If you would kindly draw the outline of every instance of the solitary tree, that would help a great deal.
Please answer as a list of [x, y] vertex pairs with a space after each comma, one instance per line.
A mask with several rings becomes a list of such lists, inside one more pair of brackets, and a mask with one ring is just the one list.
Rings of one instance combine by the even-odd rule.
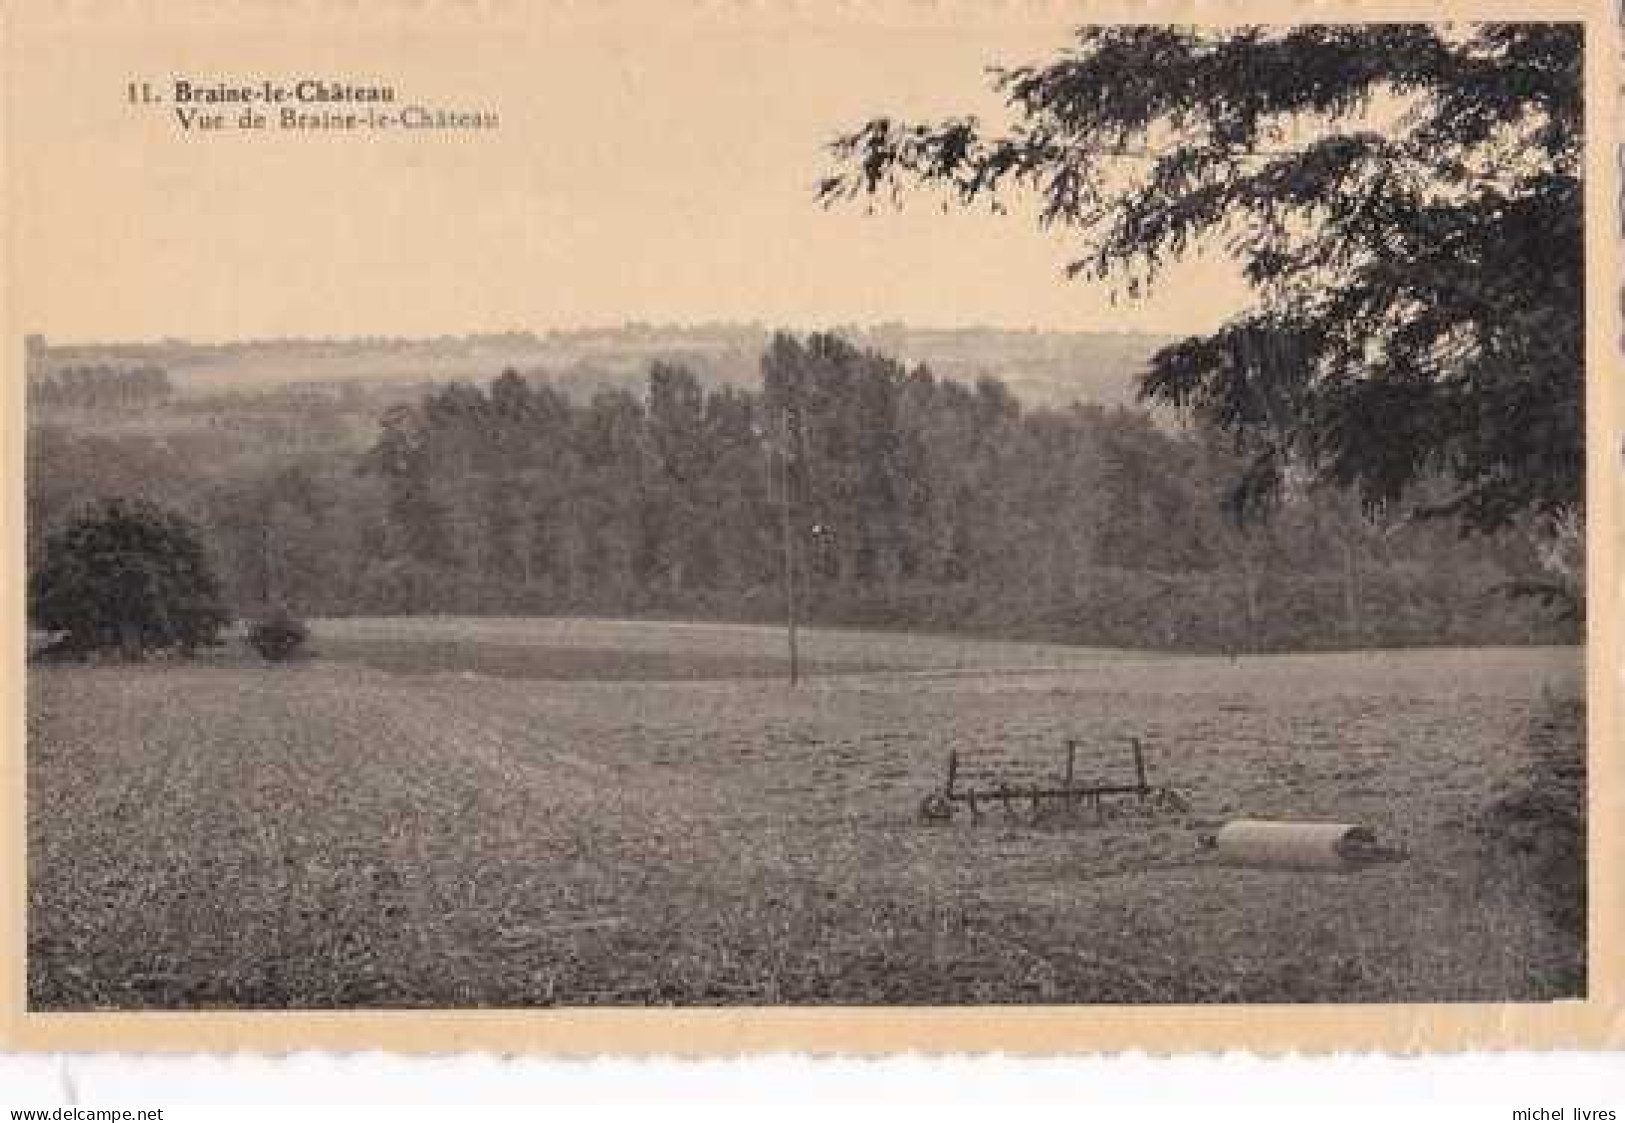
[[1405, 502], [1416, 514], [1452, 516], [1465, 532], [1495, 532], [1526, 516], [1558, 525], [1583, 511], [1583, 285], [1581, 27], [1569, 23], [1466, 26], [1378, 25], [1216, 29], [1123, 26], [1079, 31], [1075, 46], [1046, 65], [993, 72], [1014, 123], [991, 132], [973, 117], [919, 125], [877, 118], [835, 142], [836, 170], [819, 188], [825, 203], [936, 185], [961, 204], [1031, 193], [1040, 223], [1077, 232], [1083, 250], [1069, 271], [1115, 282], [1130, 298], [1141, 293], [1166, 263], [1203, 245], [1222, 244], [1240, 260], [1256, 302], [1212, 335], [1190, 337], [1159, 352], [1142, 381], [1142, 397], [1187, 408], [1233, 437], [1247, 465], [1232, 498], [1238, 515], [1260, 512], [1278, 497], [1294, 463], [1322, 482], [1354, 490], [1369, 511]]
[[149, 650], [178, 647], [184, 654], [218, 641], [218, 632], [230, 621], [195, 529], [180, 515], [152, 506], [115, 500], [94, 508], [46, 540], [42, 562], [30, 578], [29, 609], [31, 627], [64, 632], [63, 649], [78, 653], [107, 649], [121, 651], [126, 658], [139, 659]]

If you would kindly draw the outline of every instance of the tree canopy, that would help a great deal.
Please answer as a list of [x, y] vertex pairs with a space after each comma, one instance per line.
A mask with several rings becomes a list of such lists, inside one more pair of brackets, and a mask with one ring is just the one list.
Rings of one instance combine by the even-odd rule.
[[1231, 501], [1243, 516], [1268, 509], [1296, 467], [1320, 482], [1354, 490], [1368, 510], [1407, 505], [1418, 514], [1452, 516], [1466, 532], [1497, 532], [1524, 516], [1570, 518], [1583, 507], [1582, 28], [1574, 23], [1444, 26], [1388, 24], [1211, 29], [1163, 26], [1084, 28], [1071, 48], [1044, 65], [992, 71], [1012, 123], [993, 130], [971, 116], [920, 125], [878, 117], [834, 142], [835, 171], [819, 186], [825, 204], [937, 186], [958, 204], [985, 201], [1002, 210], [1021, 193], [1035, 200], [1040, 223], [1077, 232], [1082, 248], [1069, 272], [1112, 282], [1129, 298], [1142, 294], [1171, 259], [1219, 245], [1241, 260], [1254, 305], [1211, 335], [1191, 337], [1158, 353], [1142, 383], [1142, 397], [1184, 408], [1230, 435], [1246, 460]]
[[148, 504], [110, 500], [85, 513], [47, 539], [40, 567], [31, 575], [29, 594], [30, 626], [67, 633], [63, 644], [68, 651], [119, 650], [128, 658], [140, 658], [146, 651], [174, 647], [186, 652], [216, 641], [219, 632], [230, 620], [195, 528], [180, 515]]
[[[128, 517], [141, 524], [129, 494], [194, 520], [226, 602], [257, 622], [281, 606], [301, 616], [442, 613], [656, 616], [757, 622], [782, 620], [785, 514], [791, 515], [799, 608], [813, 624], [918, 628], [1113, 646], [1151, 644], [1179, 650], [1294, 650], [1330, 646], [1567, 641], [1573, 629], [1491, 589], [1535, 584], [1551, 567], [1527, 533], [1461, 542], [1449, 524], [1362, 519], [1351, 495], [1293, 487], [1270, 520], [1240, 533], [1216, 502], [1242, 463], [1211, 425], [1173, 429], [1145, 409], [1095, 404], [1036, 405], [1026, 384], [911, 364], [837, 334], [766, 339], [755, 385], [732, 383], [682, 357], [654, 359], [642, 388], [563, 389], [544, 374], [440, 386], [407, 400], [390, 388], [369, 390], [370, 452], [357, 416], [317, 444], [290, 440], [283, 416], [260, 428], [267, 401], [234, 394], [203, 414], [169, 405], [162, 438], [77, 418], [31, 427], [28, 444], [29, 560], [35, 626], [81, 618], [79, 646], [123, 642], [117, 614], [98, 618], [77, 596], [126, 565], [126, 546], [145, 534], [84, 535], [87, 551], [65, 551], [62, 535], [121, 494]], [[989, 355], [980, 338], [952, 354]], [[303, 398], [288, 398], [289, 419], [309, 410]]]

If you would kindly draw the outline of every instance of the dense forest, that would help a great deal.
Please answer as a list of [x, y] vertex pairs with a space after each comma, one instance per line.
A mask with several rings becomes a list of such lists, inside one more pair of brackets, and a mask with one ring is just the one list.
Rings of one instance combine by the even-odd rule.
[[1270, 519], [1238, 526], [1225, 505], [1243, 462], [1218, 434], [1122, 406], [1026, 407], [999, 379], [949, 380], [830, 335], [777, 336], [765, 348], [758, 387], [708, 384], [682, 363], [653, 362], [642, 390], [604, 389], [585, 401], [509, 369], [485, 385], [458, 382], [426, 388], [387, 404], [359, 441], [346, 439], [358, 397], [301, 392], [294, 426], [322, 438], [301, 441], [254, 396], [218, 405], [203, 446], [159, 430], [99, 432], [59, 421], [37, 421], [29, 435], [30, 548], [92, 499], [132, 491], [182, 510], [202, 527], [232, 603], [244, 615], [278, 603], [308, 615], [448, 613], [641, 615], [768, 621], [784, 618], [786, 545], [796, 558], [802, 616], [817, 623], [964, 631], [1081, 643], [1231, 651], [1440, 643], [1572, 641], [1574, 627], [1504, 590], [1539, 574], [1537, 541], [1519, 528], [1465, 541], [1452, 528], [1395, 511], [1373, 516], [1338, 491], [1290, 486]]

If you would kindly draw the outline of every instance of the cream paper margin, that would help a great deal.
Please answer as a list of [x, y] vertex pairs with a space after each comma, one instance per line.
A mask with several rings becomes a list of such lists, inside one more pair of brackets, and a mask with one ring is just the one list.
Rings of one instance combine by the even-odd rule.
[[[1474, 1049], [1625, 1048], [1625, 755], [1619, 736], [1620, 476], [1620, 135], [1619, 13], [1596, 0], [1451, 0], [1447, 2], [1227, 0], [1082, 3], [1078, 0], [750, 0], [605, 0], [338, 0], [199, 2], [5, 0], [0, 7], [0, 208], [6, 218], [0, 300], [5, 375], [0, 385], [5, 487], [0, 492], [0, 526], [6, 545], [0, 623], [4, 628], [4, 739], [0, 759], [0, 900], [0, 1047], [30, 1051], [388, 1050], [412, 1053], [461, 1051], [713, 1055], [783, 1051], [854, 1054], [1001, 1051], [1019, 1053], [1246, 1050], [1264, 1053], [1375, 1050], [1405, 1053]], [[605, 29], [673, 22], [698, 30], [740, 19], [795, 29], [814, 25], [962, 29], [969, 35], [984, 21], [1059, 19], [1080, 23], [1578, 20], [1587, 23], [1588, 491], [1590, 886], [1589, 998], [1553, 1004], [872, 1008], [795, 1007], [653, 1010], [90, 1013], [28, 1013], [25, 1008], [25, 830], [22, 335], [34, 328], [16, 321], [17, 295], [35, 264], [23, 258], [17, 233], [30, 219], [14, 210], [16, 168], [31, 158], [16, 75], [21, 30], [71, 53], [76, 30], [118, 28], [157, 38], [182, 32], [236, 40], [222, 65], [252, 73], [259, 35], [343, 33], [386, 28], [448, 43], [472, 26], [483, 32], [553, 20], [588, 21]], [[120, 71], [107, 78], [118, 89], [130, 77]]]

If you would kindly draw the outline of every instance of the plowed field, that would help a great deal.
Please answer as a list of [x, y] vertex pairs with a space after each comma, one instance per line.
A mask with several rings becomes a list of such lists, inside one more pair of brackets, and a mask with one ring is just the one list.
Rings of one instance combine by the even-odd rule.
[[[1486, 858], [1478, 818], [1524, 762], [1528, 730], [1549, 697], [1580, 692], [1579, 655], [1565, 648], [1210, 659], [831, 633], [807, 637], [813, 677], [794, 690], [773, 677], [781, 637], [769, 630], [574, 622], [375, 621], [320, 625], [317, 659], [284, 669], [226, 662], [30, 670], [28, 719], [29, 995], [35, 1009], [690, 1004], [1509, 1000], [1553, 996], [1574, 951]], [[1143, 738], [1154, 777], [1190, 798], [1189, 818], [1031, 821], [1023, 814], [927, 825], [915, 814], [952, 748], [1055, 759], [1068, 736], [1085, 742], [1079, 770], [1121, 775], [1124, 737]], [[1348, 876], [1220, 868], [1195, 846], [1200, 824], [1238, 815], [1360, 821], [1411, 850], [1412, 860]]]

